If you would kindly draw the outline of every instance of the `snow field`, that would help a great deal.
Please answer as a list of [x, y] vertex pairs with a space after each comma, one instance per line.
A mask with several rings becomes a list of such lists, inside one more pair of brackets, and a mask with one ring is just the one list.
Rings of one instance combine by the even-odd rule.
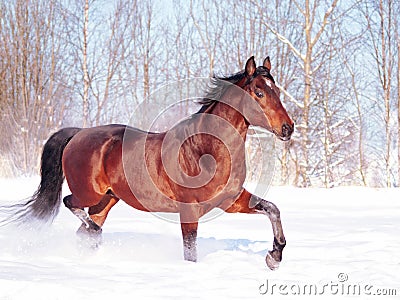
[[[9, 226], [0, 228], [0, 299], [220, 299], [284, 299], [309, 298], [309, 295], [295, 295], [296, 291], [310, 285], [316, 286], [320, 295], [312, 297], [320, 299], [400, 299], [400, 189], [375, 189], [354, 187], [330, 189], [299, 189], [288, 187], [272, 187], [266, 197], [280, 208], [287, 245], [283, 253], [283, 261], [278, 271], [270, 271], [265, 264], [265, 255], [272, 247], [273, 237], [270, 223], [266, 216], [256, 215], [224, 214], [213, 220], [199, 224], [198, 241], [199, 262], [191, 263], [183, 260], [180, 225], [157, 218], [153, 214], [136, 211], [120, 201], [111, 211], [103, 229], [103, 243], [98, 250], [90, 249], [76, 238], [75, 231], [80, 225], [78, 219], [62, 206], [59, 214], [52, 226], [40, 230], [18, 229]], [[0, 180], [0, 204], [13, 203], [32, 194], [38, 185], [39, 177], [10, 180]], [[355, 296], [335, 289], [349, 286], [360, 286], [360, 295]], [[372, 295], [396, 291], [396, 296]], [[64, 195], [69, 192], [65, 186]], [[366, 285], [373, 287], [365, 290]]]

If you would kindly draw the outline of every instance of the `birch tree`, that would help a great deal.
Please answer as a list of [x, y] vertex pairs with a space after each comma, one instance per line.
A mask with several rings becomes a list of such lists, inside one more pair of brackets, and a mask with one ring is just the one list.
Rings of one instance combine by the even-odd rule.
[[[315, 55], [322, 37], [326, 30], [331, 24], [333, 20], [332, 16], [338, 3], [338, 0], [333, 0], [327, 3], [317, 0], [305, 0], [304, 3], [293, 1], [293, 10], [287, 22], [302, 24], [301, 33], [303, 39], [294, 41], [287, 36], [287, 32], [280, 32], [274, 24], [267, 22], [268, 18], [261, 19], [266, 29], [276, 36], [281, 42], [287, 46], [298, 61], [302, 72], [303, 92], [302, 101], [295, 101], [298, 107], [301, 111], [300, 122], [296, 127], [300, 132], [300, 158], [297, 173], [301, 178], [302, 183], [297, 183], [303, 186], [307, 186], [311, 185], [310, 178], [311, 172], [309, 151], [310, 153], [311, 143], [310, 135], [312, 132], [310, 125], [310, 115], [311, 109], [314, 104], [315, 94], [312, 89], [315, 82], [315, 75], [322, 64], [316, 64]], [[263, 17], [267, 12], [267, 2], [252, 2], [259, 8], [259, 12]]]
[[[399, 186], [400, 184], [400, 21], [398, 20], [395, 24], [395, 32], [397, 51], [397, 72], [396, 76], [397, 82], [397, 172], [398, 176], [397, 181]], [[400, 5], [398, 4], [396, 8], [396, 15], [398, 16], [400, 13]]]
[[83, 100], [82, 104], [83, 110], [83, 127], [87, 127], [89, 123], [89, 91], [90, 83], [88, 65], [88, 52], [89, 18], [89, 0], [85, 0], [84, 11], [83, 27], [82, 38], [83, 36], [82, 43], [82, 60], [83, 82], [83, 96], [82, 100]]
[[0, 4], [2, 17], [0, 21], [0, 52], [2, 69], [1, 73], [2, 79], [0, 96], [2, 105], [1, 109], [0, 128], [2, 139], [0, 146], [3, 157], [7, 157], [12, 169], [18, 174], [30, 174], [39, 167], [41, 148], [48, 135], [62, 126], [64, 112], [69, 104], [70, 98], [68, 89], [62, 82], [68, 79], [69, 73], [64, 64], [65, 47], [59, 38], [62, 32], [59, 26], [59, 3], [55, 1], [37, 1], [33, 2], [18, 0]]
[[384, 140], [385, 150], [383, 156], [385, 164], [385, 185], [389, 188], [392, 184], [392, 168], [391, 170], [392, 151], [391, 147], [392, 143], [392, 136], [391, 132], [392, 126], [391, 114], [392, 102], [392, 82], [394, 66], [394, 61], [393, 57], [394, 51], [394, 27], [395, 22], [394, 7], [394, 2], [389, 0], [379, 0], [379, 2], [372, 1], [363, 3], [363, 13], [365, 18], [368, 35], [368, 39], [367, 43], [371, 50], [372, 57], [375, 63], [372, 68], [378, 75], [377, 82], [379, 82], [379, 91], [376, 96], [383, 100], [383, 108], [384, 136]]

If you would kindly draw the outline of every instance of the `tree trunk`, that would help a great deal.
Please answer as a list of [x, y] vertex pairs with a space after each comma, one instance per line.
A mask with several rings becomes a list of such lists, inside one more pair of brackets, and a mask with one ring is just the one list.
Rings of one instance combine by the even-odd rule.
[[87, 127], [89, 124], [89, 87], [90, 83], [89, 79], [88, 62], [87, 56], [88, 38], [88, 34], [89, 12], [89, 0], [85, 0], [84, 15], [83, 39], [83, 82], [84, 86], [83, 97], [83, 127]]

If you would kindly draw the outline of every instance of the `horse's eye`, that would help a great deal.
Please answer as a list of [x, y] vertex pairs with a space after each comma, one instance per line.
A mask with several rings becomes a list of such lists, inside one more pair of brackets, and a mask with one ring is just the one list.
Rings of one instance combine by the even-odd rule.
[[262, 92], [258, 91], [255, 92], [255, 93], [258, 98], [262, 98], [264, 95]]

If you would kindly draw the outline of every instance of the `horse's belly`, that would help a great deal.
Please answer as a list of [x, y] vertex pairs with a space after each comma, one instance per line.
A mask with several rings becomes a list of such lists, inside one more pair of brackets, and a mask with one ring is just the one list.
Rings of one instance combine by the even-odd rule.
[[[157, 177], [155, 169], [145, 163], [143, 140], [140, 136], [137, 140], [131, 142], [129, 146], [121, 144], [114, 148], [114, 151], [108, 155], [106, 165], [107, 174], [111, 184], [110, 188], [116, 196], [120, 198], [129, 205], [139, 210], [153, 212], [178, 212], [178, 206], [171, 192], [168, 192], [168, 182], [164, 180], [160, 180], [159, 186], [156, 186], [152, 179], [152, 174]], [[157, 154], [153, 153], [153, 161], [157, 160]]]

